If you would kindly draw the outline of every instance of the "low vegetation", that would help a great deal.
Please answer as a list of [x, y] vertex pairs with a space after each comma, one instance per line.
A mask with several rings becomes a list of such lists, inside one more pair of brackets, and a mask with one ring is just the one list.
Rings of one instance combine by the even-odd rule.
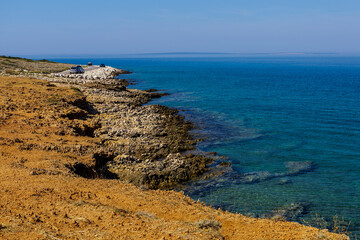
[[46, 74], [60, 72], [71, 68], [71, 64], [58, 63], [44, 59], [40, 60], [34, 60], [25, 58], [17, 57], [4, 56], [0, 56], [0, 72], [2, 71], [4, 74], [15, 75], [31, 73], [37, 73]]
[[[334, 215], [332, 219], [327, 219], [323, 217], [316, 213], [308, 220], [303, 220], [304, 224], [308, 226], [314, 227], [325, 230], [325, 229], [338, 234], [343, 234], [349, 236], [350, 236], [351, 239], [355, 240], [359, 239], [358, 236], [354, 235], [351, 231], [351, 221], [347, 221], [343, 218], [345, 217], [339, 217], [338, 215]], [[319, 239], [329, 239], [324, 237], [322, 238]]]
[[22, 60], [28, 62], [46, 62], [51, 63], [55, 63], [57, 62], [46, 60], [48, 59], [36, 60], [30, 59], [18, 57], [6, 56], [0, 56], [0, 58], [11, 59]]

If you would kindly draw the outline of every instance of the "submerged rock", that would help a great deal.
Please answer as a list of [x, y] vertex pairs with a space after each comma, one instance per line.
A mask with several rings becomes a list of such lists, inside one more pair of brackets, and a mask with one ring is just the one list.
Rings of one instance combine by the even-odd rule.
[[279, 180], [277, 184], [280, 185], [284, 185], [292, 183], [292, 182], [293, 181], [288, 178], [283, 178], [279, 179]]
[[[206, 192], [213, 191], [216, 189], [224, 187], [229, 187], [230, 185], [245, 184], [254, 184], [275, 179], [279, 179], [277, 184], [282, 185], [292, 183], [290, 177], [305, 173], [311, 171], [315, 169], [312, 162], [307, 161], [305, 162], [294, 162], [286, 163], [287, 168], [288, 166], [288, 171], [277, 173], [272, 173], [268, 171], [259, 171], [255, 172], [239, 173], [235, 171], [229, 166], [221, 166], [224, 164], [219, 164], [213, 167], [205, 174], [203, 179], [188, 183], [187, 185], [179, 189], [192, 196], [206, 195]], [[215, 174], [211, 175], [212, 172], [218, 173], [221, 172], [221, 174]]]
[[299, 162], [291, 161], [292, 162], [288, 162], [287, 161], [286, 166], [288, 170], [288, 173], [294, 175], [292, 174], [297, 174], [312, 171], [314, 168], [314, 164], [310, 161]]
[[256, 183], [258, 182], [267, 180], [275, 177], [276, 175], [277, 174], [273, 174], [267, 171], [262, 171], [264, 172], [253, 172], [242, 174], [240, 176], [238, 180], [241, 183]]
[[314, 170], [314, 166], [312, 162], [308, 161], [304, 162], [287, 162], [286, 165], [288, 171], [280, 173], [272, 173], [268, 171], [262, 171], [239, 174], [237, 178], [239, 184], [240, 183], [247, 183], [247, 184], [260, 182], [276, 178], [282, 178], [279, 183], [280, 184], [286, 184], [291, 182], [292, 181], [287, 178], [283, 177], [288, 177], [308, 172]]
[[243, 215], [248, 216], [254, 218], [266, 218], [279, 221], [290, 221], [297, 222], [301, 219], [300, 218], [309, 213], [309, 210], [310, 204], [305, 202], [298, 202], [294, 203], [291, 203], [291, 204], [274, 210], [270, 212], [259, 214], [251, 212], [248, 212]]
[[289, 205], [275, 210], [270, 213], [271, 219], [283, 220], [290, 221], [298, 221], [300, 217], [301, 217], [308, 213], [308, 211], [310, 204], [303, 202], [296, 202], [298, 203], [293, 203]]

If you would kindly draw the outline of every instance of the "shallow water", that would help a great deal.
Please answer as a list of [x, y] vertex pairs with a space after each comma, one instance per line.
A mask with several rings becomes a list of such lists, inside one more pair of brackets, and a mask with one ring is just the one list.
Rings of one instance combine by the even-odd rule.
[[[155, 88], [164, 90], [172, 95], [151, 102], [178, 108], [187, 118], [198, 126], [193, 132], [194, 136], [205, 137], [205, 141], [198, 145], [199, 149], [205, 151], [216, 151], [221, 155], [228, 156], [235, 172], [215, 182], [205, 182], [192, 185], [185, 191], [195, 199], [236, 212], [261, 214], [294, 202], [305, 202], [310, 204], [310, 212], [303, 217], [308, 222], [317, 214], [331, 220], [335, 214], [351, 223], [350, 231], [360, 234], [360, 57], [253, 57], [169, 58], [161, 57], [91, 59], [94, 64], [104, 63], [116, 67], [131, 70], [134, 74], [122, 76], [136, 80], [136, 88], [144, 89]], [[287, 171], [285, 164], [292, 161], [311, 161], [314, 165], [309, 171], [295, 175], [265, 179], [252, 184], [238, 181], [236, 175], [253, 172], [283, 173]], [[86, 64], [90, 59], [55, 59], [59, 61]]]

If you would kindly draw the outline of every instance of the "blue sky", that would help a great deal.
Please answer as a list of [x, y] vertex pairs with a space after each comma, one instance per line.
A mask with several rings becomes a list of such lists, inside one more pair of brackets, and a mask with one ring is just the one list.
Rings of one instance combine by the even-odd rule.
[[65, 0], [59, 1], [31, 0], [0, 0], [0, 55], [33, 55], [109, 54], [173, 52], [215, 52], [238, 53], [312, 52], [360, 53], [360, 0], [303, 0], [299, 1], [281, 0], [186, 0], [179, 1], [165, 0], [81, 0], [73, 1]]

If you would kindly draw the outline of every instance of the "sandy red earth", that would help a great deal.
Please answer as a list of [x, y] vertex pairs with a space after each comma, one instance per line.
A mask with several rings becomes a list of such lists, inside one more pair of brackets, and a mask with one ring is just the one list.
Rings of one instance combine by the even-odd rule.
[[82, 111], [72, 104], [83, 97], [74, 89], [57, 87], [45, 81], [28, 78], [0, 77], [0, 232], [0, 239], [287, 239], [348, 239], [347, 237], [295, 223], [265, 219], [256, 219], [211, 208], [202, 203], [196, 202], [183, 194], [175, 191], [155, 190], [143, 190], [115, 179], [88, 179], [80, 177], [73, 173], [71, 166], [79, 162], [91, 164], [91, 155], [81, 154], [83, 149], [91, 149], [102, 142], [95, 137], [80, 136], [70, 131], [75, 125], [78, 129], [92, 123], [63, 117]]

